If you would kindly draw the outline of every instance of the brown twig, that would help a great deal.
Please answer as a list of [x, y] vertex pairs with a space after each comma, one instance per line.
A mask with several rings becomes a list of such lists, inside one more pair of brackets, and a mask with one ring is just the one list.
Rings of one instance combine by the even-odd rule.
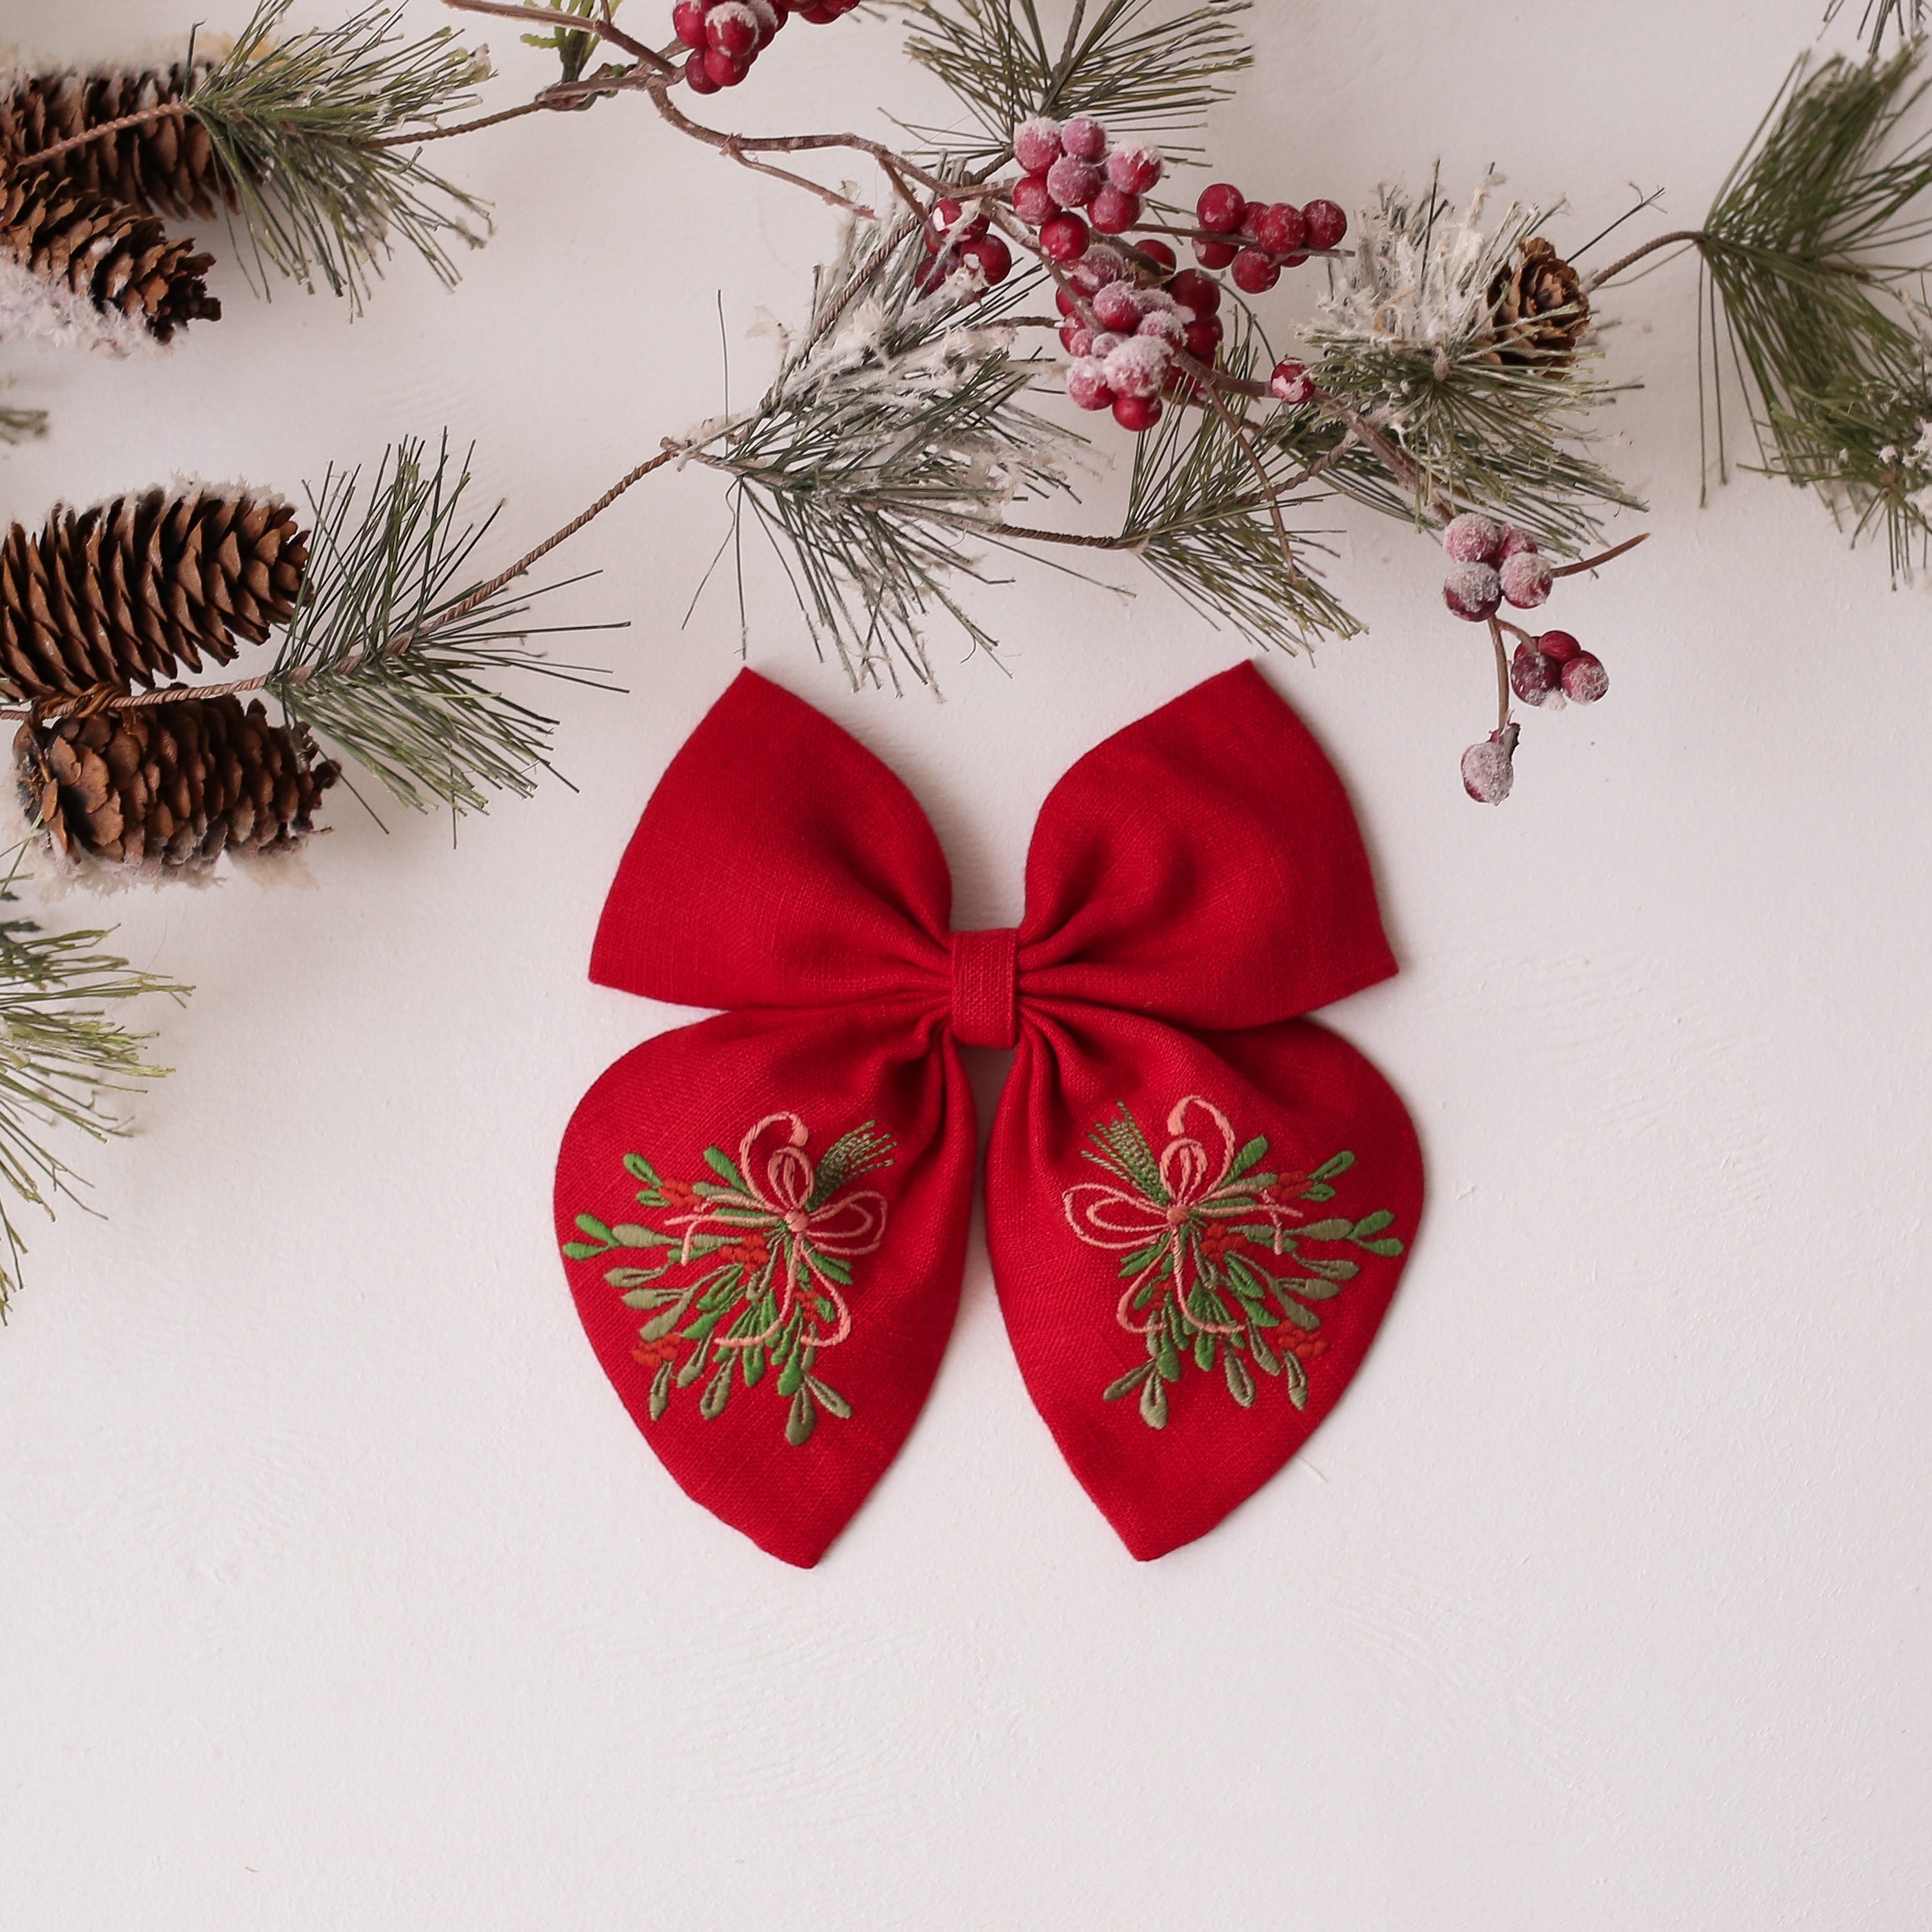
[[144, 109], [94, 127], [34, 152], [10, 158], [15, 165], [30, 170], [86, 146], [129, 129], [152, 124], [162, 120], [184, 116], [190, 111], [188, 101], [176, 100]]
[[1580, 560], [1556, 568], [1552, 572], [1552, 577], [1561, 578], [1594, 571], [1633, 550], [1647, 539], [1651, 532], [1643, 532], [1593, 557]]
[[1586, 293], [1592, 293], [1619, 274], [1653, 254], [1668, 248], [1690, 244], [1700, 244], [1706, 238], [1703, 231], [1679, 230], [1663, 235], [1643, 244], [1597, 273], [1585, 284]]
[[434, 128], [422, 132], [394, 134], [374, 139], [362, 144], [370, 149], [416, 144], [472, 133], [541, 110], [562, 110], [566, 104], [550, 100], [540, 95], [530, 101], [465, 122]]
[[1498, 619], [1492, 614], [1488, 620], [1492, 638], [1497, 676], [1498, 706], [1498, 731], [1508, 729], [1509, 724], [1510, 688], [1508, 656], [1503, 638], [1503, 627]]
[[443, 0], [452, 10], [530, 22], [550, 24], [566, 31], [587, 32], [631, 55], [634, 60], [654, 68], [668, 77], [678, 72], [671, 62], [618, 28], [607, 15], [594, 17], [562, 13], [556, 9], [514, 4], [512, 0]]

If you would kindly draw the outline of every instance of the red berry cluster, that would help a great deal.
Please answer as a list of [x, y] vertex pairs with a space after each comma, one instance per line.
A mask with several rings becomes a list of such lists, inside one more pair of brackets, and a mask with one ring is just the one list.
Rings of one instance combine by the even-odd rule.
[[1205, 234], [1195, 240], [1196, 253], [1202, 267], [1212, 269], [1229, 268], [1236, 285], [1250, 295], [1263, 293], [1276, 286], [1282, 268], [1304, 266], [1312, 253], [1336, 248], [1348, 230], [1346, 211], [1332, 200], [1317, 199], [1300, 208], [1286, 202], [1266, 203], [1248, 200], [1238, 186], [1217, 182], [1204, 190], [1197, 201], [1197, 219]]
[[689, 52], [684, 66], [684, 78], [695, 94], [708, 94], [738, 84], [745, 79], [759, 52], [772, 40], [791, 14], [816, 24], [828, 23], [854, 9], [860, 0], [678, 0], [672, 15], [674, 32]]
[[1582, 647], [1577, 638], [1567, 632], [1553, 630], [1517, 645], [1510, 667], [1510, 683], [1516, 695], [1526, 703], [1541, 706], [1567, 699], [1576, 703], [1593, 703], [1603, 698], [1608, 688], [1607, 673], [1600, 659]]
[[[1444, 530], [1444, 549], [1450, 560], [1444, 589], [1444, 602], [1453, 614], [1470, 621], [1485, 621], [1506, 602], [1518, 609], [1536, 608], [1548, 600], [1555, 580], [1554, 570], [1528, 534], [1478, 514], [1468, 512], [1454, 519]], [[1510, 671], [1512, 688], [1522, 701], [1540, 706], [1563, 697], [1579, 703], [1595, 702], [1607, 692], [1607, 674], [1600, 661], [1568, 632], [1553, 630], [1516, 647]]]
[[1158, 150], [1137, 141], [1110, 143], [1104, 127], [1090, 116], [1077, 116], [1062, 124], [1042, 116], [1028, 120], [1014, 130], [1012, 148], [1023, 175], [1011, 188], [1012, 204], [1018, 217], [1038, 230], [1041, 250], [1051, 260], [1065, 264], [1079, 260], [1088, 249], [1091, 233], [1120, 235], [1138, 225], [1142, 214], [1141, 197], [1160, 180], [1164, 164]]
[[1072, 359], [1066, 380], [1067, 393], [1081, 407], [1094, 410], [1110, 409], [1121, 426], [1138, 433], [1153, 426], [1163, 413], [1161, 396], [1193, 387], [1193, 380], [1175, 360], [1178, 350], [1210, 366], [1217, 357], [1224, 328], [1217, 314], [1222, 294], [1217, 283], [1193, 270], [1179, 271], [1172, 249], [1150, 239], [1136, 248], [1144, 266], [1137, 268], [1121, 250], [1103, 243], [1094, 244], [1064, 270], [1067, 284], [1056, 297], [1064, 320], [1059, 334]]
[[962, 267], [976, 268], [987, 286], [1000, 284], [1011, 272], [1013, 257], [1005, 241], [991, 232], [988, 218], [981, 213], [967, 220], [961, 203], [949, 199], [937, 202], [923, 230], [924, 245], [932, 260], [920, 275], [918, 285], [922, 292], [928, 292], [941, 285], [949, 275]]

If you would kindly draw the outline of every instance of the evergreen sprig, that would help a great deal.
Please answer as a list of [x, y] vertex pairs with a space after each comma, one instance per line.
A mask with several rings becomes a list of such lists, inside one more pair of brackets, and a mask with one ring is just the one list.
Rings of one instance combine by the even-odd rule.
[[[1334, 467], [1345, 430], [1307, 410], [1274, 410], [1248, 425], [1245, 442], [1227, 418], [1214, 410], [1170, 409], [1155, 431], [1138, 438], [1129, 505], [1120, 540], [1159, 578], [1216, 624], [1225, 623], [1261, 645], [1306, 649], [1322, 634], [1346, 638], [1362, 628], [1310, 567], [1310, 552], [1333, 552], [1320, 533], [1294, 529], [1286, 553], [1262, 485], [1263, 472], [1282, 519], [1330, 495], [1332, 487], [1304, 487]], [[1221, 365], [1239, 380], [1250, 378], [1259, 356], [1258, 339], [1246, 333], [1229, 343]]]
[[[51, 934], [26, 917], [0, 918], [0, 1321], [18, 1282], [24, 1243], [14, 1216], [18, 1204], [35, 1206], [52, 1216], [57, 1198], [80, 1199], [80, 1178], [50, 1143], [49, 1133], [72, 1127], [99, 1141], [126, 1130], [111, 1108], [114, 1095], [136, 1091], [169, 1070], [148, 1063], [143, 1050], [153, 1036], [131, 1031], [110, 1016], [112, 1006], [153, 993], [184, 1001], [189, 989], [99, 950], [104, 930]], [[18, 861], [0, 886], [0, 902], [13, 902]]]
[[400, 6], [372, 4], [335, 27], [278, 34], [293, 0], [263, 0], [227, 55], [203, 73], [188, 97], [188, 109], [202, 124], [230, 178], [259, 262], [312, 287], [317, 278], [358, 310], [382, 263], [399, 244], [413, 247], [447, 284], [458, 278], [448, 242], [480, 243], [470, 220], [483, 218], [483, 206], [424, 166], [408, 140], [433, 130], [440, 117], [474, 104], [473, 86], [488, 73], [487, 62], [463, 46], [451, 28], [406, 41], [400, 29]]
[[495, 681], [507, 671], [530, 671], [580, 682], [596, 682], [593, 674], [549, 661], [523, 641], [537, 629], [519, 621], [529, 604], [499, 593], [456, 615], [470, 596], [466, 567], [494, 516], [477, 526], [465, 520], [467, 460], [454, 463], [446, 440], [430, 461], [423, 442], [406, 440], [383, 454], [364, 490], [360, 471], [330, 472], [309, 496], [314, 520], [310, 562], [267, 687], [290, 714], [365, 765], [402, 803], [421, 810], [436, 802], [456, 812], [486, 808], [493, 790], [528, 795], [548, 760], [555, 721], [497, 690]]
[[1156, 0], [1103, 0], [1088, 22], [1084, 0], [1072, 8], [1068, 26], [1050, 32], [1034, 0], [902, 0], [902, 9], [911, 20], [908, 52], [935, 74], [963, 104], [986, 140], [965, 149], [966, 164], [986, 166], [1006, 154], [1013, 127], [1032, 116], [1094, 115], [1113, 130], [1164, 137], [1172, 152], [1182, 152], [1173, 140], [1198, 128], [1214, 104], [1230, 97], [1226, 80], [1252, 65], [1252, 50], [1236, 23], [1251, 0], [1209, 0], [1170, 14]]
[[944, 610], [978, 648], [994, 651], [996, 641], [956, 597], [950, 580], [983, 574], [961, 545], [978, 528], [994, 540], [1012, 502], [1066, 491], [1065, 468], [1078, 440], [1022, 404], [1039, 365], [1014, 352], [1011, 332], [998, 324], [1021, 290], [1011, 284], [991, 300], [975, 300], [962, 278], [922, 293], [919, 282], [928, 260], [914, 230], [896, 238], [866, 221], [848, 223], [835, 261], [816, 273], [811, 320], [759, 405], [698, 458], [734, 476], [739, 512], [748, 507], [773, 540], [821, 646], [829, 642], [854, 685], [897, 682], [902, 665], [922, 683], [933, 676], [922, 636], [927, 614]]
[[1906, 131], [1928, 90], [1916, 43], [1886, 58], [1796, 66], [1750, 146], [1723, 186], [1697, 238], [1702, 267], [1700, 360], [1706, 420], [1720, 472], [1726, 460], [1722, 348], [1729, 347], [1731, 374], [1742, 387], [1765, 470], [1819, 489], [1848, 513], [1855, 538], [1880, 524], [1886, 528], [1894, 573], [1925, 550], [1932, 460], [1923, 446], [1932, 410], [1926, 311], [1920, 292], [1932, 250], [1932, 214], [1920, 200], [1932, 185], [1932, 136]]
[[[1869, 52], [1874, 56], [1881, 52], [1888, 32], [1895, 28], [1904, 36], [1912, 36], [1924, 31], [1927, 14], [1927, 0], [1867, 0], [1860, 19], [1859, 33], [1866, 37]], [[1830, 0], [1825, 16], [1827, 25], [1835, 20], [1844, 8], [1845, 0]]]

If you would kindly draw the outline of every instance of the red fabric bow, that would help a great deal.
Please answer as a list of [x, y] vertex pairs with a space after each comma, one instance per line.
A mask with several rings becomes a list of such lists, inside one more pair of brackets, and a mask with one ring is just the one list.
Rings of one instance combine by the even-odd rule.
[[556, 1174], [558, 1224], [581, 1318], [605, 1371], [658, 1456], [693, 1498], [786, 1562], [816, 1563], [897, 1453], [926, 1399], [956, 1316], [968, 1226], [976, 1132], [962, 1047], [1017, 1048], [987, 1153], [987, 1236], [1002, 1310], [1030, 1395], [1074, 1472], [1136, 1558], [1156, 1557], [1203, 1534], [1272, 1476], [1318, 1425], [1359, 1366], [1393, 1293], [1423, 1201], [1420, 1153], [1402, 1106], [1368, 1061], [1302, 1015], [1393, 973], [1358, 828], [1336, 774], [1292, 712], [1249, 666], [1211, 680], [1088, 753], [1047, 798], [1028, 857], [1026, 916], [1018, 929], [952, 933], [947, 866], [920, 807], [890, 770], [820, 714], [751, 672], [742, 673], [673, 760], [643, 814], [606, 904], [592, 958], [593, 980], [658, 1000], [725, 1010], [644, 1042], [612, 1066], [584, 1097], [567, 1131]]

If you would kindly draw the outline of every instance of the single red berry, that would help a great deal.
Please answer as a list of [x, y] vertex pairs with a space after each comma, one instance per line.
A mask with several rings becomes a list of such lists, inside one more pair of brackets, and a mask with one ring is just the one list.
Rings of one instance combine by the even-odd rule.
[[1137, 434], [1154, 426], [1163, 413], [1163, 406], [1158, 394], [1144, 396], [1121, 394], [1116, 396], [1112, 407], [1116, 420], [1124, 428]]
[[1096, 332], [1076, 320], [1063, 322], [1059, 331], [1060, 338], [1070, 356], [1077, 358], [1090, 356], [1096, 336]]
[[1170, 293], [1183, 305], [1192, 311], [1197, 321], [1216, 315], [1220, 307], [1223, 295], [1219, 283], [1194, 269], [1186, 269], [1174, 275], [1168, 285]]
[[1052, 195], [1044, 174], [1028, 174], [1014, 183], [1011, 193], [1012, 206], [1016, 215], [1030, 225], [1037, 226], [1059, 212], [1059, 205]]
[[1520, 700], [1532, 705], [1543, 706], [1562, 682], [1562, 666], [1538, 650], [1533, 642], [1519, 643], [1510, 661], [1510, 680], [1512, 688]]
[[1158, 150], [1144, 143], [1124, 142], [1116, 146], [1107, 159], [1106, 169], [1110, 182], [1123, 193], [1138, 196], [1144, 195], [1159, 182], [1162, 171], [1162, 160]]
[[1067, 394], [1082, 409], [1096, 411], [1113, 407], [1117, 400], [1112, 390], [1106, 386], [1100, 363], [1090, 357], [1077, 360], [1069, 370], [1066, 384]]
[[1537, 641], [1541, 652], [1561, 665], [1574, 660], [1582, 652], [1581, 643], [1572, 634], [1560, 630], [1552, 630], [1544, 634]]
[[1220, 242], [1196, 238], [1193, 244], [1197, 260], [1204, 269], [1225, 269], [1234, 259], [1238, 251], [1234, 246]]
[[1084, 208], [1093, 201], [1103, 184], [1104, 177], [1091, 163], [1066, 154], [1054, 162], [1046, 176], [1049, 191], [1063, 208]]
[[1064, 123], [1060, 130], [1061, 146], [1065, 154], [1088, 163], [1098, 163], [1107, 152], [1108, 142], [1105, 129], [1099, 122], [1090, 116], [1076, 116]]
[[1608, 686], [1607, 673], [1600, 660], [1588, 652], [1581, 650], [1562, 667], [1562, 684], [1565, 696], [1575, 703], [1586, 704], [1596, 702], [1606, 694]]
[[1042, 251], [1052, 261], [1064, 263], [1076, 261], [1086, 250], [1090, 237], [1087, 224], [1079, 215], [1068, 211], [1052, 217], [1042, 225], [1038, 235]]
[[1092, 296], [1091, 305], [1094, 316], [1105, 329], [1131, 334], [1138, 324], [1142, 312], [1136, 290], [1131, 284], [1122, 281], [1105, 285]]
[[1018, 164], [1028, 173], [1043, 176], [1062, 153], [1059, 123], [1045, 117], [1035, 117], [1020, 124], [1014, 130], [1012, 145]]
[[704, 19], [707, 46], [730, 56], [742, 69], [758, 49], [761, 38], [758, 16], [740, 0], [722, 0], [721, 4], [712, 7]]
[[1511, 526], [1507, 530], [1502, 554], [1504, 560], [1521, 554], [1535, 554], [1538, 550], [1537, 542], [1529, 533]]
[[1134, 331], [1138, 335], [1159, 339], [1172, 350], [1184, 346], [1189, 325], [1183, 324], [1178, 310], [1170, 308], [1152, 309], [1140, 316]]
[[1111, 184], [1103, 185], [1094, 196], [1089, 213], [1094, 228], [1103, 234], [1120, 234], [1136, 226], [1141, 217], [1141, 202], [1136, 196], [1124, 193]]
[[1499, 571], [1504, 597], [1515, 608], [1526, 609], [1538, 608], [1548, 600], [1554, 580], [1552, 568], [1546, 560], [1534, 552], [1522, 552], [1504, 556]]
[[684, 68], [684, 76], [686, 83], [696, 94], [706, 95], [718, 92], [718, 83], [710, 77], [706, 65], [706, 56], [704, 52], [693, 50], [687, 57]]
[[841, 17], [841, 10], [825, 0], [814, 0], [814, 3], [796, 9], [800, 17], [813, 24], [826, 24]]
[[1237, 286], [1249, 294], [1262, 294], [1274, 287], [1280, 280], [1281, 266], [1264, 253], [1256, 249], [1243, 249], [1235, 256], [1230, 273]]
[[985, 216], [977, 214], [960, 226], [964, 212], [961, 203], [946, 198], [935, 203], [926, 225], [923, 238], [928, 252], [938, 253], [947, 238], [958, 232], [956, 239], [962, 242], [986, 234], [989, 224]]
[[1508, 796], [1513, 784], [1513, 755], [1520, 737], [1520, 728], [1513, 722], [1491, 734], [1488, 740], [1468, 748], [1462, 756], [1461, 770], [1465, 790], [1472, 799], [1481, 803], [1500, 804]]
[[1092, 244], [1069, 271], [1070, 279], [1084, 292], [1090, 292], [1111, 283], [1132, 278], [1125, 256], [1117, 249], [1104, 242]]
[[721, 49], [712, 46], [702, 56], [706, 73], [718, 87], [731, 87], [741, 83], [748, 70], [749, 62], [740, 60]]
[[1218, 316], [1210, 316], [1200, 319], [1186, 326], [1183, 344], [1188, 354], [1200, 362], [1211, 363], [1216, 359], [1224, 334], [1224, 326]]
[[1240, 190], [1230, 184], [1216, 182], [1203, 190], [1197, 200], [1197, 217], [1202, 227], [1215, 234], [1234, 233], [1240, 227], [1247, 205]]
[[1300, 406], [1313, 399], [1315, 386], [1305, 365], [1298, 361], [1287, 360], [1277, 364], [1272, 373], [1270, 386], [1273, 394], [1292, 406]]
[[1347, 232], [1348, 221], [1346, 211], [1333, 200], [1318, 199], [1306, 204], [1302, 212], [1306, 221], [1307, 245], [1319, 250], [1336, 248]]
[[998, 285], [1009, 275], [1012, 266], [1012, 256], [1006, 242], [998, 236], [983, 234], [971, 237], [962, 244], [957, 252], [958, 260], [977, 266], [988, 286]]
[[1444, 604], [1454, 614], [1467, 621], [1483, 622], [1495, 614], [1501, 603], [1501, 589], [1497, 572], [1491, 565], [1478, 562], [1453, 562], [1443, 584]]
[[1151, 259], [1171, 274], [1178, 266], [1177, 258], [1172, 248], [1158, 238], [1150, 238], [1136, 244], [1142, 254]]
[[1471, 512], [1455, 517], [1445, 527], [1443, 542], [1445, 551], [1454, 561], [1466, 563], [1492, 564], [1502, 556], [1504, 536], [1502, 526], [1491, 518]]
[[1286, 202], [1273, 204], [1263, 209], [1254, 224], [1254, 238], [1258, 247], [1269, 252], [1282, 256], [1292, 255], [1306, 246], [1308, 227], [1300, 210]]
[[704, 26], [710, 0], [680, 0], [673, 11], [673, 27], [680, 42], [688, 48], [701, 50], [709, 45]]

